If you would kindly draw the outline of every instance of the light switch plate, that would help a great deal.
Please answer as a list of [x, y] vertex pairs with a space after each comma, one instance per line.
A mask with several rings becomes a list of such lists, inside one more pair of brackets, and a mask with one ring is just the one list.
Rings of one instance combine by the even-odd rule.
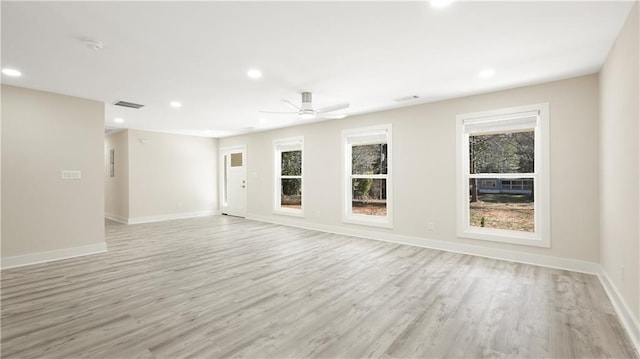
[[61, 173], [61, 179], [66, 180], [80, 180], [81, 178], [81, 171], [79, 170], [62, 170]]

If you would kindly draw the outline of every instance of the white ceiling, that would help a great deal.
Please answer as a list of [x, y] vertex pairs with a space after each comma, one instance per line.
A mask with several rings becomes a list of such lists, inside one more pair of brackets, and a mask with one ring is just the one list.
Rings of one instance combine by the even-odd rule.
[[[599, 70], [630, 10], [632, 2], [593, 1], [589, 2], [456, 2], [444, 9], [432, 8], [427, 1], [400, 2], [12, 2], [2, 1], [2, 67], [18, 68], [24, 75], [18, 78], [2, 77], [3, 83], [104, 101], [106, 105], [105, 125], [215, 137], [304, 123], [294, 115], [261, 114], [259, 110], [290, 111], [279, 99], [300, 103], [301, 91], [312, 91], [316, 108], [348, 101], [352, 106], [343, 113], [353, 115], [593, 73]], [[117, 99], [146, 105], [138, 110], [112, 106]], [[105, 44], [100, 51], [88, 50], [81, 39], [95, 39]], [[251, 80], [245, 74], [254, 66], [262, 71], [263, 79]], [[496, 75], [486, 80], [477, 75], [486, 67], [495, 69]], [[399, 103], [394, 99], [412, 95], [421, 96], [418, 100]], [[171, 109], [169, 102], [182, 101], [183, 108]], [[123, 125], [112, 122], [117, 116], [125, 119]]]

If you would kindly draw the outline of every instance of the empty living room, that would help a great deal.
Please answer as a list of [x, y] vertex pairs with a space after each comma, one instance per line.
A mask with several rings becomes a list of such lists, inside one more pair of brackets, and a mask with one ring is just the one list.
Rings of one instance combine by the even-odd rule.
[[411, 1], [321, 1], [0, 1], [1, 58], [0, 203], [0, 358], [640, 358], [640, 1], [534, 1], [415, 0]]

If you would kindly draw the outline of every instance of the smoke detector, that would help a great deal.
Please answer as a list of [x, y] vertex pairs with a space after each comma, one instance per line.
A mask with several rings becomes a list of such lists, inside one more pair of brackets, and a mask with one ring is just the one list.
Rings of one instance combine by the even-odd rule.
[[101, 50], [103, 47], [103, 43], [99, 41], [95, 40], [87, 39], [83, 39], [82, 41], [83, 43], [88, 49], [96, 51]]

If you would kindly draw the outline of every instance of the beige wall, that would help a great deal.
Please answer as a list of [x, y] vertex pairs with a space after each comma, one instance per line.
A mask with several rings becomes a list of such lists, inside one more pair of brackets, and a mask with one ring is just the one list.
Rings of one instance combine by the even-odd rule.
[[136, 130], [128, 130], [129, 172], [129, 218], [133, 220], [154, 217], [195, 214], [202, 214], [215, 211], [217, 206], [217, 139], [169, 134]]
[[[513, 250], [536, 254], [597, 262], [599, 258], [598, 163], [598, 75], [591, 75], [561, 81], [359, 116], [242, 136], [220, 139], [220, 148], [243, 144], [248, 145], [248, 215], [303, 224], [307, 222], [346, 228], [358, 228], [450, 242]], [[551, 184], [551, 228], [552, 236], [550, 249], [456, 238], [456, 115], [466, 113], [539, 103], [548, 102], [550, 107]], [[393, 124], [394, 228], [389, 230], [345, 224], [341, 222], [341, 130], [385, 123]], [[305, 151], [305, 195], [306, 218], [283, 217], [272, 213], [273, 189], [273, 139], [304, 135]], [[426, 229], [427, 220], [436, 223], [433, 232]]]
[[[129, 195], [128, 134], [127, 129], [111, 134], [105, 137], [104, 162], [105, 166], [104, 170], [105, 178], [105, 215], [113, 219], [124, 221], [129, 217], [129, 203], [128, 199]], [[115, 168], [114, 177], [110, 177], [110, 150], [114, 150], [115, 161], [114, 162]]]
[[[22, 88], [2, 85], [2, 258], [104, 243], [104, 196], [103, 167], [104, 105], [100, 102]], [[82, 180], [61, 180], [61, 170], [82, 170]]]
[[[601, 88], [600, 159], [601, 262], [607, 273], [629, 306], [637, 321], [640, 320], [640, 296], [639, 292], [640, 270], [640, 230], [638, 226], [640, 222], [640, 154], [639, 141], [640, 137], [639, 84], [639, 40], [639, 18], [640, 6], [636, 3], [605, 63], [600, 75]], [[622, 272], [624, 267], [624, 279]]]

